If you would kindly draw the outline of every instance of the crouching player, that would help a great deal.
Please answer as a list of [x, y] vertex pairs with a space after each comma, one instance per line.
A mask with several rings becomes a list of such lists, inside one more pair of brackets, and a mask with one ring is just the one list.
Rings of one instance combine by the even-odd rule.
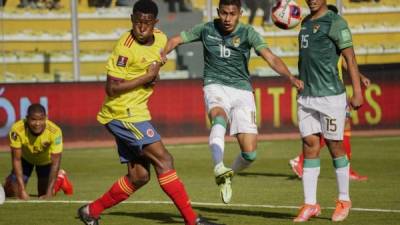
[[62, 133], [60, 128], [54, 123], [47, 119], [45, 108], [39, 104], [33, 104], [29, 106], [26, 118], [18, 121], [13, 125], [9, 133], [10, 146], [12, 157], [12, 170], [10, 174], [6, 179], [4, 186], [6, 197], [16, 197], [24, 200], [28, 200], [29, 196], [26, 191], [26, 186], [34, 168], [37, 174], [38, 184], [38, 196], [43, 199], [47, 199], [55, 195], [61, 188], [65, 194], [70, 195], [73, 193], [73, 187], [64, 170], [60, 169], [61, 157], [63, 148], [62, 139]]

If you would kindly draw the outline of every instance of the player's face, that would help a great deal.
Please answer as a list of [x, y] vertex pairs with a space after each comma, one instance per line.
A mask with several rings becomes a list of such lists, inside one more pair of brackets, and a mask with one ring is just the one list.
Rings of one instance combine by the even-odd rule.
[[323, 8], [326, 4], [326, 0], [306, 0], [306, 2], [311, 12], [316, 12]]
[[217, 8], [218, 13], [221, 23], [221, 27], [224, 31], [228, 33], [233, 32], [239, 22], [240, 17], [241, 15], [241, 11], [239, 7], [235, 5], [220, 5], [218, 9]]
[[139, 12], [137, 12], [131, 15], [132, 26], [132, 29], [135, 40], [136, 40], [141, 44], [146, 44], [152, 41], [154, 27], [155, 25], [158, 21], [154, 16], [153, 14], [147, 14]]
[[46, 126], [46, 116], [44, 113], [40, 112], [34, 112], [27, 116], [27, 122], [29, 130], [34, 134], [37, 135], [41, 134], [44, 130]]

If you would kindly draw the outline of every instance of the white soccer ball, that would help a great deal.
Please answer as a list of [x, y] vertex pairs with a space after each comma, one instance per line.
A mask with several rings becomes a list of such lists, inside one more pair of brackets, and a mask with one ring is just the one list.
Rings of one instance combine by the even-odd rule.
[[295, 27], [300, 23], [301, 19], [301, 9], [297, 3], [293, 0], [278, 0], [275, 5], [272, 9], [272, 16], [271, 16], [273, 21], [276, 26], [282, 29], [291, 29]]
[[0, 183], [0, 205], [4, 203], [5, 199], [5, 193], [2, 185]]

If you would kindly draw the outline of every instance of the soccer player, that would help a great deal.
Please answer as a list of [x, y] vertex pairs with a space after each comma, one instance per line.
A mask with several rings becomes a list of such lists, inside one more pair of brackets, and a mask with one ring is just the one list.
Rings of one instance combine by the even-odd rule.
[[[211, 131], [209, 137], [209, 146], [213, 157], [215, 181], [220, 188], [221, 199], [225, 203], [229, 203], [232, 195], [231, 180], [234, 174], [248, 167], [256, 159], [257, 139], [257, 128], [255, 119], [256, 111], [252, 86], [250, 80], [248, 66], [251, 47], [255, 50], [276, 72], [285, 77], [297, 88], [302, 89], [302, 82], [294, 77], [280, 58], [271, 52], [261, 36], [255, 31], [251, 25], [246, 25], [239, 22], [242, 13], [240, 0], [220, 0], [218, 11], [219, 18], [213, 21], [197, 25], [190, 30], [182, 32], [169, 40], [165, 49], [164, 55], [168, 53], [178, 45], [197, 41], [201, 41], [203, 45], [205, 66], [204, 71], [204, 93], [205, 103], [211, 124]], [[230, 124], [230, 135], [235, 136], [240, 146], [241, 151], [230, 168], [225, 166], [223, 159], [226, 128]]]
[[354, 92], [349, 102], [352, 108], [357, 109], [363, 104], [359, 72], [353, 48], [351, 33], [346, 22], [343, 18], [327, 8], [327, 0], [305, 0], [311, 12], [302, 22], [301, 29], [299, 35], [299, 70], [300, 78], [304, 83], [304, 89], [299, 92], [298, 103], [298, 115], [300, 132], [302, 137], [304, 160], [302, 180], [305, 200], [294, 222], [303, 222], [321, 213], [321, 209], [316, 199], [317, 184], [320, 168], [320, 161], [319, 157], [320, 149], [319, 138], [323, 136], [332, 156], [336, 174], [336, 178], [339, 192], [335, 210], [331, 217], [332, 221], [341, 221], [347, 218], [351, 205], [349, 193], [349, 162], [342, 144], [346, 114], [346, 108], [347, 102], [345, 88], [339, 77], [337, 65], [341, 54], [346, 61]]
[[107, 64], [106, 99], [97, 117], [98, 121], [106, 127], [116, 140], [120, 161], [127, 165], [128, 173], [117, 180], [105, 194], [89, 204], [79, 208], [78, 214], [83, 223], [89, 225], [99, 225], [99, 216], [106, 209], [112, 207], [125, 200], [136, 191], [150, 181], [150, 164], [154, 167], [161, 188], [172, 200], [182, 216], [186, 225], [210, 225], [214, 224], [198, 217], [192, 208], [190, 201], [183, 184], [178, 177], [173, 165], [173, 158], [162, 143], [160, 136], [150, 122], [151, 118], [147, 103], [149, 98], [153, 91], [153, 85], [158, 76], [160, 65], [160, 51], [164, 48], [167, 41], [166, 35], [154, 27], [158, 21], [157, 17], [158, 11], [157, 5], [152, 0], [139, 0], [134, 5], [131, 17], [132, 29], [121, 36], [110, 57]]
[[41, 105], [36, 103], [29, 106], [27, 112], [27, 117], [14, 123], [9, 133], [10, 146], [12, 157], [12, 170], [10, 174], [7, 178], [4, 186], [6, 197], [11, 197], [15, 196], [20, 199], [28, 200], [29, 196], [25, 189], [34, 167], [36, 171], [38, 180], [38, 196], [43, 199], [48, 199], [55, 195], [61, 188], [65, 194], [69, 195], [73, 194], [73, 187], [67, 176], [65, 171], [60, 168], [63, 147], [62, 138], [62, 130], [55, 124], [47, 119], [45, 108]]

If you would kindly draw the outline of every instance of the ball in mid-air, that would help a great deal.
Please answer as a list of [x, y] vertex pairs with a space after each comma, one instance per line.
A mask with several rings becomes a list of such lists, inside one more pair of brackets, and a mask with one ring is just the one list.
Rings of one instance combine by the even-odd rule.
[[301, 19], [301, 9], [297, 3], [293, 0], [278, 0], [275, 5], [272, 9], [272, 16], [271, 16], [273, 21], [276, 26], [282, 29], [291, 29], [295, 27], [300, 23]]

